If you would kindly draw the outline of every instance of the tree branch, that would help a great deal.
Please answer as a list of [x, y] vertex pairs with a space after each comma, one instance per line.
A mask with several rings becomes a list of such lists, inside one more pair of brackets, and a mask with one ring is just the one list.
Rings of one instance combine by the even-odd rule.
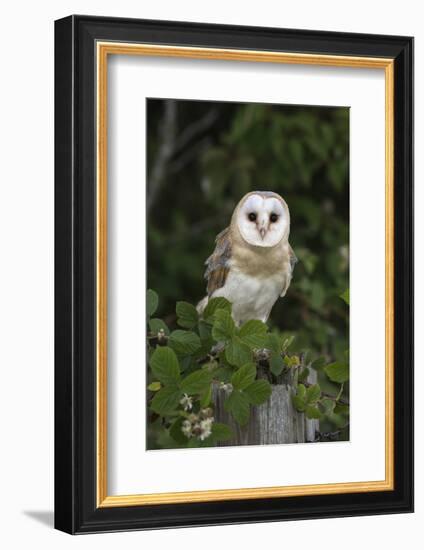
[[205, 116], [188, 125], [178, 137], [175, 149], [175, 153], [178, 153], [185, 148], [186, 145], [195, 137], [199, 135], [212, 126], [219, 117], [219, 111], [216, 109], [212, 109], [207, 112]]
[[167, 167], [167, 165], [175, 150], [175, 144], [177, 120], [177, 104], [175, 100], [165, 100], [164, 114], [162, 121], [161, 134], [163, 139], [156, 157], [148, 184], [147, 203], [147, 213], [149, 213], [157, 197], [163, 182]]
[[179, 171], [189, 162], [205, 149], [209, 142], [207, 138], [205, 138], [195, 145], [191, 147], [170, 165], [172, 157], [184, 151], [185, 147], [195, 138], [201, 134], [213, 125], [219, 116], [219, 111], [216, 109], [211, 109], [206, 115], [187, 126], [181, 134], [177, 137], [177, 102], [174, 100], [164, 100], [164, 111], [160, 133], [162, 140], [151, 173], [148, 183], [147, 206], [147, 212], [148, 214], [155, 203], [167, 173], [175, 173]]

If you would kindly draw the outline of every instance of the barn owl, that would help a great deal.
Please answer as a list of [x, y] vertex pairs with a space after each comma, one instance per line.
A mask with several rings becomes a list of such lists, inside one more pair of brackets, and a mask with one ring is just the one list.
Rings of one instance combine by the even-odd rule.
[[266, 322], [277, 299], [285, 295], [290, 284], [294, 267], [297, 259], [288, 241], [290, 226], [290, 216], [288, 206], [281, 196], [275, 193], [266, 191], [254, 191], [244, 196], [237, 205], [233, 213], [230, 226], [217, 235], [215, 250], [206, 261], [207, 296], [198, 305], [198, 312], [202, 313], [210, 298], [224, 297], [231, 302], [234, 321], [239, 325], [251, 319], [256, 319]]

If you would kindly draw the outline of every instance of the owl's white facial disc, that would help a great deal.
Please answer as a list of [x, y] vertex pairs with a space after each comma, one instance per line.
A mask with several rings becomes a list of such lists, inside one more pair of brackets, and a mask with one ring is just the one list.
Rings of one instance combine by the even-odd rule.
[[287, 233], [289, 222], [289, 216], [287, 211], [283, 204], [278, 198], [270, 196], [266, 197], [252, 193], [245, 201], [239, 209], [237, 217], [237, 224], [240, 232], [244, 240], [251, 245], [262, 247], [272, 247], [278, 244]]

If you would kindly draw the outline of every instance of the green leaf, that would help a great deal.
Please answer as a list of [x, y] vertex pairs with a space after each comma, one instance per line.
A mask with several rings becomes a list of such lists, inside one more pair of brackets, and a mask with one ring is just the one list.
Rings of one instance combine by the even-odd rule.
[[230, 313], [226, 310], [220, 309], [215, 312], [213, 328], [212, 329], [212, 335], [216, 342], [223, 341], [227, 341], [231, 339], [235, 331], [235, 325]]
[[334, 413], [328, 413], [327, 416], [328, 420], [334, 424], [335, 424], [337, 428], [343, 428], [347, 423], [346, 417], [342, 415]]
[[199, 404], [201, 408], [205, 408], [206, 407], [211, 403], [212, 397], [212, 384], [209, 384], [206, 391], [200, 396], [200, 399]]
[[328, 365], [324, 368], [324, 371], [330, 380], [334, 382], [343, 383], [349, 380], [349, 366], [347, 363], [335, 362]]
[[176, 353], [180, 355], [190, 355], [194, 353], [201, 348], [201, 342], [199, 336], [195, 333], [190, 331], [176, 330], [170, 334], [169, 340], [169, 344]]
[[251, 361], [252, 357], [252, 353], [249, 347], [245, 344], [235, 335], [232, 340], [227, 344], [225, 351], [225, 357], [229, 364], [236, 366], [241, 366]]
[[211, 373], [205, 370], [198, 370], [193, 372], [181, 381], [180, 387], [183, 392], [189, 394], [199, 394], [203, 393], [207, 391], [211, 381], [212, 376]]
[[156, 334], [161, 330], [163, 330], [166, 335], [169, 335], [169, 330], [166, 324], [161, 319], [155, 318], [153, 318], [149, 320], [149, 327], [151, 332], [155, 334]]
[[282, 351], [285, 352], [286, 352], [293, 342], [295, 338], [295, 336], [293, 335], [291, 335], [286, 338], [285, 339], [282, 344]]
[[228, 367], [219, 367], [218, 369], [214, 370], [213, 375], [214, 378], [220, 381], [225, 382], [229, 382], [233, 373], [234, 372], [232, 368]]
[[155, 381], [151, 383], [147, 386], [147, 389], [153, 392], [159, 391], [161, 388], [162, 387], [160, 382], [159, 381]]
[[303, 412], [305, 409], [306, 403], [305, 405], [305, 400], [300, 397], [297, 395], [293, 395], [292, 399], [295, 409], [300, 412]]
[[300, 360], [298, 356], [296, 355], [291, 356], [286, 355], [283, 360], [286, 365], [290, 368], [296, 367], [300, 365]]
[[225, 441], [230, 439], [234, 436], [232, 429], [228, 425], [221, 423], [214, 422], [212, 426], [212, 436], [214, 440], [219, 441]]
[[251, 363], [247, 363], [238, 369], [233, 375], [231, 379], [231, 382], [234, 388], [242, 390], [248, 387], [255, 380], [256, 374], [256, 368], [255, 364]]
[[178, 317], [177, 322], [179, 326], [190, 329], [194, 328], [197, 324], [199, 316], [197, 310], [191, 303], [181, 301], [176, 303], [176, 312]]
[[146, 312], [149, 317], [150, 317], [154, 314], [157, 309], [159, 300], [158, 296], [156, 292], [150, 289], [147, 290], [146, 301]]
[[349, 405], [341, 403], [336, 403], [334, 410], [334, 413], [344, 415], [346, 416], [349, 415]]
[[175, 386], [167, 386], [158, 391], [153, 398], [150, 406], [153, 411], [162, 416], [169, 414], [175, 411], [179, 404], [182, 394], [180, 390]]
[[198, 353], [202, 353], [205, 356], [209, 354], [212, 348], [215, 343], [212, 337], [212, 326], [201, 320], [198, 324], [199, 335], [201, 340], [202, 346]]
[[298, 384], [296, 391], [296, 393], [293, 397], [292, 399], [294, 407], [300, 412], [304, 412], [306, 405], [306, 387], [302, 384]]
[[188, 443], [187, 446], [189, 448], [200, 448], [211, 447], [215, 445], [213, 438], [210, 436], [203, 440], [203, 441], [196, 437], [194, 437], [190, 438]]
[[243, 393], [238, 390], [234, 390], [227, 399], [224, 403], [224, 408], [231, 413], [238, 424], [242, 426], [248, 423], [250, 412], [250, 407], [248, 397]]
[[155, 377], [165, 385], [178, 383], [180, 378], [180, 370], [178, 360], [173, 350], [166, 346], [161, 347], [157, 347], [152, 355], [150, 359], [150, 366]]
[[350, 299], [350, 295], [349, 288], [347, 288], [340, 296], [341, 299], [348, 305], [349, 305]]
[[171, 426], [169, 432], [171, 436], [177, 443], [182, 444], [187, 444], [189, 440], [189, 438], [184, 435], [182, 431], [182, 423], [183, 423], [185, 419], [183, 417], [179, 417]]
[[325, 357], [319, 357], [312, 362], [310, 366], [315, 370], [319, 371], [320, 370], [326, 365], [326, 361]]
[[208, 303], [203, 313], [203, 318], [209, 320], [214, 315], [217, 310], [225, 310], [231, 313], [231, 303], [223, 297], [219, 297], [215, 298], [209, 299]]
[[265, 347], [269, 349], [276, 354], [280, 354], [282, 350], [282, 343], [281, 339], [277, 334], [273, 333], [269, 333], [267, 336], [266, 345]]
[[317, 406], [313, 405], [307, 405], [305, 409], [305, 413], [308, 419], [319, 419], [323, 416]]
[[280, 354], [278, 354], [272, 353], [272, 354], [269, 361], [270, 367], [271, 372], [276, 376], [278, 376], [282, 372], [284, 367], [284, 363], [283, 359]]
[[207, 342], [211, 341], [212, 343], [212, 338], [211, 334], [212, 330], [211, 326], [203, 321], [200, 321], [198, 326], [199, 330], [199, 334], [202, 341]]
[[271, 395], [272, 391], [272, 388], [269, 382], [266, 380], [261, 379], [255, 381], [246, 388], [245, 387], [244, 393], [248, 396], [249, 402], [253, 405], [259, 405], [267, 401]]
[[334, 400], [326, 398], [321, 401], [321, 404], [326, 414], [331, 414], [333, 411], [335, 407], [335, 403]]
[[258, 320], [248, 320], [239, 330], [238, 335], [243, 343], [247, 344], [250, 348], [261, 348], [265, 347], [267, 340], [267, 326], [262, 322]]
[[303, 382], [306, 381], [310, 373], [310, 371], [308, 367], [304, 367], [301, 371], [298, 376], [298, 380], [299, 382]]
[[307, 388], [306, 393], [306, 401], [308, 404], [317, 402], [321, 396], [321, 389], [318, 383], [313, 385]]
[[298, 384], [297, 389], [297, 395], [302, 398], [305, 398], [306, 396], [306, 387], [302, 384]]
[[198, 365], [193, 356], [189, 355], [184, 356], [180, 355], [179, 357], [180, 371], [182, 373], [193, 370], [193, 368], [198, 368]]

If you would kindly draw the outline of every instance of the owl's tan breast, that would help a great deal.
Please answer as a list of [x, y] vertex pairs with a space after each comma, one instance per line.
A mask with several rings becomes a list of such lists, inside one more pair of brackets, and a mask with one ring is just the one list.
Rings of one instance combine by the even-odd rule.
[[281, 243], [275, 247], [267, 248], [254, 247], [246, 244], [241, 244], [236, 242], [233, 246], [231, 262], [231, 266], [247, 275], [262, 278], [273, 277], [280, 274], [282, 279], [286, 276], [287, 271], [290, 268], [288, 243]]

